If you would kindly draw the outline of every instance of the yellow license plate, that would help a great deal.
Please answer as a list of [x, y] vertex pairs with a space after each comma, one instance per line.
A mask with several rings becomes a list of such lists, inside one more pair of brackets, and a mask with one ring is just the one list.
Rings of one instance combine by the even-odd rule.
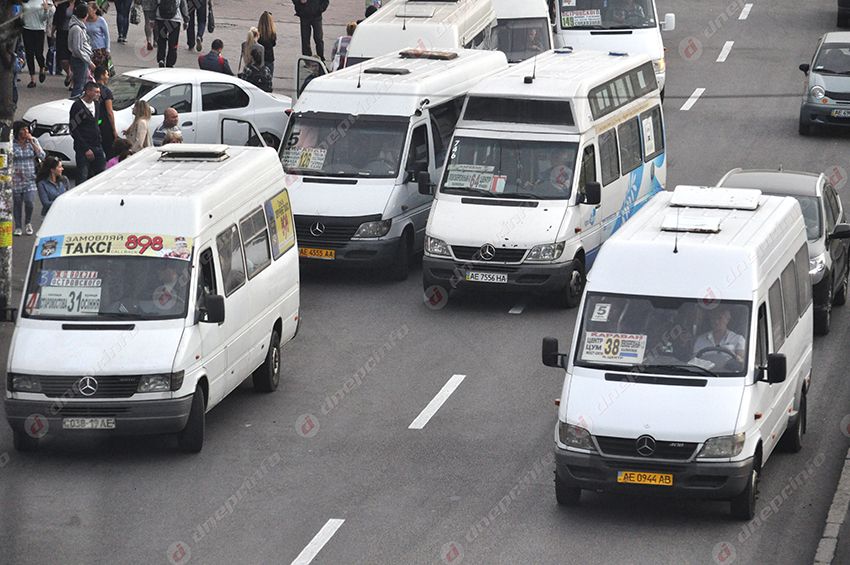
[[335, 260], [335, 250], [330, 249], [304, 248], [299, 248], [299, 253], [300, 257], [316, 259], [329, 260]]
[[644, 485], [661, 486], [673, 486], [673, 474], [635, 472], [619, 471], [617, 478], [618, 483], [640, 484]]

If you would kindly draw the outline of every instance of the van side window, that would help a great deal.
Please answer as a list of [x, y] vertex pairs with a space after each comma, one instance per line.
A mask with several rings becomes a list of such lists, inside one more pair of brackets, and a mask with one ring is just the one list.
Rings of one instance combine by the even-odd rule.
[[269, 235], [262, 209], [258, 208], [240, 222], [240, 231], [244, 247], [247, 264], [247, 275], [250, 280], [272, 262], [269, 248]]
[[602, 185], [606, 186], [620, 177], [619, 153], [615, 129], [612, 129], [600, 135], [598, 140], [600, 153]]
[[637, 117], [622, 124], [618, 128], [618, 133], [620, 144], [620, 152], [622, 168], [622, 173], [626, 174], [637, 168], [642, 163], [641, 146], [641, 135], [639, 122]]
[[594, 146], [592, 144], [585, 147], [583, 153], [583, 158], [581, 166], [578, 189], [580, 194], [585, 194], [585, 188], [588, 182], [596, 182], [596, 173], [595, 150]]
[[769, 291], [769, 304], [773, 342], [773, 351], [777, 353], [784, 343], [785, 338], [782, 294], [779, 280], [774, 282]]
[[797, 278], [795, 265], [793, 261], [786, 266], [781, 275], [781, 281], [785, 318], [785, 331], [787, 337], [796, 325], [799, 314], [799, 310], [797, 292]]
[[640, 118], [642, 124], [644, 144], [645, 161], [648, 162], [659, 155], [664, 151], [664, 139], [662, 123], [662, 116], [660, 107], [656, 107], [651, 110], [642, 114]]
[[795, 261], [797, 276], [797, 284], [799, 292], [799, 311], [801, 317], [812, 302], [812, 288], [808, 271], [809, 262], [808, 245], [804, 243], [802, 247], [798, 251], [795, 256]]
[[759, 307], [758, 314], [757, 336], [756, 349], [756, 366], [766, 366], [767, 364], [769, 350], [768, 349], [768, 335], [767, 312], [766, 306], [763, 302]]
[[213, 260], [213, 253], [210, 247], [202, 251], [199, 257], [199, 267], [198, 286], [196, 299], [197, 305], [202, 305], [205, 296], [217, 294], [217, 286], [215, 272], [215, 266]]
[[457, 123], [459, 119], [463, 103], [463, 98], [457, 98], [430, 109], [432, 133], [434, 139], [435, 165], [440, 166], [444, 163], [450, 142]]
[[245, 284], [246, 279], [244, 259], [242, 253], [242, 248], [238, 231], [236, 225], [232, 225], [216, 236], [216, 245], [218, 252], [220, 265], [222, 270], [222, 277], [225, 296], [229, 296], [236, 290]]
[[413, 171], [420, 172], [429, 170], [429, 153], [427, 127], [423, 124], [414, 129], [411, 137], [410, 150], [407, 162], [407, 171]]
[[826, 196], [826, 192], [824, 192], [823, 201], [824, 199], [823, 205], [825, 210], [826, 218], [826, 233], [827, 235], [831, 234], [834, 230], [837, 220], [833, 207], [830, 205], [828, 197]]

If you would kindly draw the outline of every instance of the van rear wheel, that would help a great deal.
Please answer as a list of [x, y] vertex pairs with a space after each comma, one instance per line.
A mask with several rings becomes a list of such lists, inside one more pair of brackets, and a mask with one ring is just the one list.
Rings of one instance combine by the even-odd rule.
[[578, 504], [581, 496], [581, 489], [577, 487], [571, 487], [564, 483], [559, 477], [556, 470], [555, 475], [555, 486], [557, 503], [561, 506], [574, 506]]
[[831, 287], [828, 292], [828, 296], [822, 310], [815, 310], [814, 315], [814, 333], [820, 336], [824, 336], [828, 334], [830, 330], [831, 320], [831, 312], [833, 304], [833, 293]]
[[205, 405], [204, 394], [200, 386], [197, 386], [193, 396], [190, 414], [186, 426], [178, 435], [178, 443], [181, 450], [192, 453], [197, 453], [201, 451], [204, 443], [205, 427]]
[[266, 358], [262, 365], [253, 373], [253, 384], [256, 391], [261, 392], [273, 392], [278, 388], [280, 380], [280, 336], [277, 330], [273, 330], [269, 347]]

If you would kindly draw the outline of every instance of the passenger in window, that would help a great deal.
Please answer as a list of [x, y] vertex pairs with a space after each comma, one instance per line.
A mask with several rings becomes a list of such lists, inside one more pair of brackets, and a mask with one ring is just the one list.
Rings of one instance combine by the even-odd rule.
[[541, 171], [535, 181], [525, 181], [524, 189], [541, 196], [550, 196], [568, 198], [570, 194], [573, 181], [573, 172], [574, 164], [571, 157], [573, 152], [567, 148], [560, 148], [553, 153], [550, 162], [550, 168]]
[[187, 281], [181, 280], [175, 267], [172, 260], [164, 260], [157, 275], [159, 284], [157, 285], [152, 294], [152, 303], [154, 308], [153, 312], [158, 313], [177, 313], [182, 311], [185, 306], [185, 289]]
[[641, 24], [647, 19], [643, 7], [634, 0], [622, 0], [621, 4], [613, 10], [613, 20], [622, 24], [632, 24], [636, 25]]
[[166, 135], [170, 132], [179, 133], [182, 139], [182, 133], [178, 127], [179, 115], [177, 111], [173, 108], [170, 107], [165, 110], [163, 123], [156, 129], [152, 135], [152, 141], [154, 146], [163, 146]]
[[[717, 365], [722, 366], [726, 364], [731, 356], [743, 363], [746, 344], [744, 337], [728, 329], [732, 316], [731, 311], [727, 308], [721, 307], [710, 313], [709, 318], [712, 329], [696, 338], [693, 350], [695, 356], [713, 362]], [[718, 350], [726, 350], [728, 354]]]

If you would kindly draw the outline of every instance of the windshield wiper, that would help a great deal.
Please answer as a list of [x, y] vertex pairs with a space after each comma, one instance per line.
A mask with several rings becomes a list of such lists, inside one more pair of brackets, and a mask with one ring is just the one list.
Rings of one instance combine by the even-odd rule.
[[646, 364], [641, 365], [637, 365], [632, 368], [632, 372], [643, 372], [647, 371], [652, 372], [661, 372], [665, 370], [683, 370], [716, 378], [720, 378], [718, 374], [706, 368], [692, 364], [660, 364], [656, 365]]
[[291, 174], [295, 174], [309, 176], [330, 176], [329, 174], [323, 171], [306, 168], [287, 168], [286, 172]]
[[572, 30], [601, 30], [610, 29], [602, 25], [597, 24], [595, 25], [589, 25], [573, 26], [565, 29]]
[[497, 193], [496, 196], [501, 198], [524, 199], [542, 200], [546, 198], [539, 195], [533, 193], [527, 192], [519, 192], [515, 193]]
[[448, 191], [457, 192], [471, 194], [478, 196], [494, 197], [495, 195], [491, 192], [487, 190], [461, 187], [443, 187], [442, 191], [447, 193], [451, 193]]
[[129, 319], [143, 319], [144, 317], [141, 313], [123, 312], [106, 312], [104, 313], [98, 313], [97, 317], [101, 319], [116, 319], [120, 320]]

